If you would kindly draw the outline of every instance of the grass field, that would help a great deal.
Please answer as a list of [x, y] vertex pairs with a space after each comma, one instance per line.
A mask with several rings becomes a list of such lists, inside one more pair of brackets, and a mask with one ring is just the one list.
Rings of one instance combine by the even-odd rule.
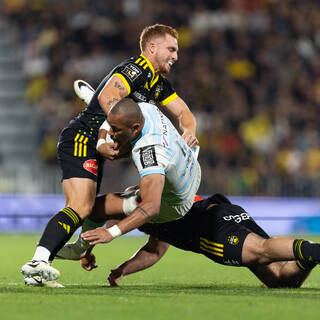
[[53, 265], [61, 271], [60, 282], [66, 286], [64, 289], [40, 288], [26, 287], [19, 271], [21, 266], [32, 257], [39, 235], [0, 235], [1, 247], [4, 254], [0, 268], [0, 319], [69, 319], [113, 319], [180, 319], [197, 319], [283, 319], [313, 319], [320, 315], [320, 271], [318, 266], [300, 289], [269, 289], [262, 287], [260, 283], [247, 269], [221, 266], [202, 256], [178, 250], [172, 247], [158, 264], [147, 270], [124, 278], [118, 288], [109, 288], [106, 281], [108, 271], [133, 254], [139, 246], [145, 242], [145, 237], [125, 237], [117, 239], [110, 245], [100, 245], [95, 250], [99, 267], [90, 273], [80, 269], [79, 262], [57, 261]]

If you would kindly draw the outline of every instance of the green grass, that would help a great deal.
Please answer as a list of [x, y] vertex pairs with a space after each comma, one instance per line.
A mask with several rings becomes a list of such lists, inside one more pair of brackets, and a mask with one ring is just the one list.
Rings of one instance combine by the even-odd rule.
[[0, 235], [3, 258], [0, 267], [0, 319], [69, 319], [87, 319], [91, 320], [100, 319], [177, 319], [181, 320], [188, 319], [196, 320], [209, 319], [273, 319], [307, 320], [320, 315], [320, 273], [317, 267], [300, 289], [269, 289], [262, 287], [260, 282], [246, 268], [240, 268], [221, 266], [202, 256], [178, 250], [172, 247], [158, 264], [149, 269], [124, 278], [118, 288], [109, 288], [106, 281], [108, 271], [132, 255], [145, 241], [145, 237], [125, 237], [117, 239], [110, 244], [97, 246], [95, 250], [99, 267], [91, 272], [86, 272], [80, 268], [79, 262], [55, 261], [54, 266], [60, 270], [61, 274], [60, 282], [67, 287], [63, 289], [39, 288], [28, 287], [24, 285], [22, 276], [19, 272], [21, 266], [32, 257], [39, 235]]

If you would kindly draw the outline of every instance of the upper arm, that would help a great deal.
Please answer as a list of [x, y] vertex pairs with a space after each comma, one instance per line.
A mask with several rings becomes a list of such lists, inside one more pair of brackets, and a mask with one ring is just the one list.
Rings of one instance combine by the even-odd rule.
[[129, 88], [125, 82], [118, 76], [117, 75], [113, 75], [109, 80], [101, 91], [98, 96], [98, 100], [103, 111], [104, 111], [106, 115], [112, 107], [120, 100], [128, 95], [130, 91], [130, 86]]
[[158, 214], [160, 209], [162, 193], [164, 186], [165, 180], [165, 176], [161, 174], [149, 174], [141, 178], [140, 185], [140, 190], [141, 202], [140, 206], [142, 206], [148, 210], [152, 213]]

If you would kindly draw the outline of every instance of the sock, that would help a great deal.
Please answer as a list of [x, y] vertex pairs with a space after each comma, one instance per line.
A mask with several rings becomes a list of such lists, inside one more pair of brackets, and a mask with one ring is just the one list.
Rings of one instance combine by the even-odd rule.
[[46, 248], [41, 246], [37, 246], [34, 256], [32, 259], [33, 260], [40, 260], [48, 262], [49, 258], [51, 254], [51, 252], [47, 249]]
[[293, 251], [294, 255], [297, 260], [297, 264], [299, 268], [303, 270], [312, 268], [318, 263], [320, 262], [320, 244], [314, 243], [301, 239], [296, 239], [293, 243]]
[[55, 253], [50, 256], [49, 260], [53, 260], [54, 257], [57, 253], [60, 257], [66, 257], [70, 255], [70, 250], [72, 250], [73, 254], [76, 256], [81, 256], [90, 246], [89, 241], [86, 241], [82, 239], [81, 234], [82, 233], [88, 230], [94, 229], [102, 226], [106, 223], [104, 222], [97, 223], [87, 218], [88, 219], [85, 219], [83, 223], [81, 232], [75, 242], [70, 243], [66, 244], [69, 245], [68, 248], [62, 247], [60, 251], [56, 251]]
[[77, 228], [81, 225], [82, 221], [80, 217], [74, 210], [69, 207], [63, 209], [53, 217], [51, 219], [48, 223], [39, 242], [38, 248], [43, 247], [47, 249], [51, 253], [50, 256], [45, 259], [43, 254], [41, 254], [41, 249], [38, 256], [37, 249], [33, 260], [43, 260], [48, 262], [48, 260], [52, 261], [55, 255], [71, 237]]
[[298, 260], [297, 259], [296, 264], [298, 267], [300, 269], [304, 271], [313, 269], [317, 264], [315, 262], [306, 260]]

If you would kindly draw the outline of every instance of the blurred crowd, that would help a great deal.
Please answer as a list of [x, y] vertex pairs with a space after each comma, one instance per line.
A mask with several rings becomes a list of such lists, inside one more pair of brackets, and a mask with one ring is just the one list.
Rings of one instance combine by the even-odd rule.
[[[168, 77], [179, 95], [186, 101], [198, 120], [198, 136], [201, 148], [199, 157], [203, 172], [202, 193], [218, 191], [231, 195], [264, 195], [319, 196], [318, 181], [320, 177], [320, 63], [320, 0], [174, 0], [151, 1], [147, 0], [3, 0], [4, 17], [18, 29], [17, 40], [24, 55], [24, 73], [28, 81], [25, 96], [37, 114], [39, 155], [46, 164], [56, 166], [56, 143], [59, 132], [84, 106], [73, 94], [73, 81], [80, 77], [96, 86], [115, 64], [139, 53], [138, 38], [144, 26], [156, 23], [169, 24], [179, 30], [179, 60]], [[131, 170], [127, 163], [118, 165], [106, 164], [115, 170]]]

